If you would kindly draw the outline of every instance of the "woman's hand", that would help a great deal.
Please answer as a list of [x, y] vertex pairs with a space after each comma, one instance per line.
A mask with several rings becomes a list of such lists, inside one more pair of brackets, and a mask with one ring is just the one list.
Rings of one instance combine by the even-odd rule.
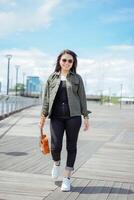
[[39, 126], [42, 130], [43, 128], [45, 123], [45, 119], [46, 119], [44, 115], [41, 115], [39, 123]]
[[88, 117], [87, 119], [86, 117], [84, 120], [84, 131], [88, 130], [90, 126], [89, 121]]

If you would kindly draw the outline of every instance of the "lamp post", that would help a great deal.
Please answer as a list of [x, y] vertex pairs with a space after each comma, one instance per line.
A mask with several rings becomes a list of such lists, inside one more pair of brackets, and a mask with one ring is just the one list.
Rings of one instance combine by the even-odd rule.
[[25, 89], [25, 75], [26, 75], [24, 71], [23, 74], [23, 95], [24, 97]]
[[9, 54], [7, 55], [6, 56], [8, 60], [8, 64], [7, 73], [7, 89], [6, 93], [8, 96], [9, 92], [9, 80], [10, 66], [10, 61], [12, 57], [13, 56]]
[[109, 88], [109, 105], [111, 102], [111, 88]]
[[100, 104], [103, 105], [103, 90], [100, 90]]
[[122, 96], [123, 84], [120, 84], [120, 110], [122, 107]]
[[17, 95], [17, 90], [18, 78], [18, 71], [20, 66], [18, 65], [14, 66], [16, 67], [16, 97]]

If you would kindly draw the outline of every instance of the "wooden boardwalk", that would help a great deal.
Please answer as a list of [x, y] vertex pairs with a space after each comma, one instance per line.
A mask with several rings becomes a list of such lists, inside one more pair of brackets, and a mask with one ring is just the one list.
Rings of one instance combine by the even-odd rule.
[[[53, 164], [50, 155], [44, 156], [39, 149], [39, 136], [38, 123], [40, 111], [40, 107], [34, 107], [16, 114], [0, 122], [0, 200], [56, 200], [60, 199], [97, 200], [113, 200], [117, 199], [130, 200], [134, 200], [134, 126], [133, 122], [134, 114], [134, 108], [129, 109], [124, 107], [121, 111], [118, 107], [112, 107], [92, 105], [89, 107], [93, 112], [90, 120], [91, 126], [90, 130], [86, 132], [83, 132], [83, 126], [81, 128], [78, 145], [78, 153], [74, 172], [71, 180], [72, 184], [72, 188], [71, 192], [61, 192], [60, 187], [64, 168], [66, 160], [65, 141], [63, 145], [61, 169], [61, 175], [55, 183], [51, 178], [51, 169]], [[47, 120], [46, 129], [50, 138], [49, 131], [49, 120]]]

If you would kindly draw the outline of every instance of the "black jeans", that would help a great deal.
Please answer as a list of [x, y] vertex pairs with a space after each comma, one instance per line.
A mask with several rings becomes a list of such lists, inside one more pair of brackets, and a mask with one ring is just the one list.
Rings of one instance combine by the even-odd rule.
[[67, 154], [66, 169], [70, 170], [70, 171], [74, 170], [74, 163], [76, 158], [77, 148], [77, 143], [78, 135], [81, 125], [82, 121], [81, 116], [74, 116], [76, 117], [71, 117], [67, 119], [57, 118], [51, 118], [50, 123], [51, 141], [51, 151], [52, 157], [54, 161], [60, 161], [61, 159], [62, 142], [63, 140], [64, 131], [66, 131], [66, 144]]

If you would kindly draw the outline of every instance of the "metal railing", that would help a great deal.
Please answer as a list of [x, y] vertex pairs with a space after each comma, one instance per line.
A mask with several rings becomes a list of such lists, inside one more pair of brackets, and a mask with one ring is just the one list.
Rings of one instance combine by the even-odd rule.
[[27, 97], [15, 96], [4, 96], [0, 98], [0, 119], [4, 119], [3, 118], [8, 116], [13, 113], [20, 111], [31, 106], [39, 105], [41, 103], [41, 99], [39, 98], [31, 98]]

